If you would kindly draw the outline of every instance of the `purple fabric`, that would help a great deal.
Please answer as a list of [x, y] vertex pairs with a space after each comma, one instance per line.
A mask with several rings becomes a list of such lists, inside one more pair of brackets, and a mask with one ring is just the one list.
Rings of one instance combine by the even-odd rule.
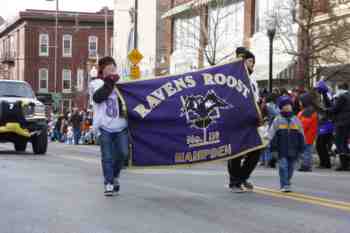
[[318, 132], [319, 135], [332, 134], [334, 130], [334, 126], [332, 122], [331, 121], [328, 121], [324, 122], [319, 125]]
[[321, 81], [317, 82], [316, 87], [315, 85], [316, 90], [320, 93], [327, 93], [329, 90], [328, 86], [326, 84], [322, 79]]
[[128, 119], [132, 145], [132, 166], [168, 166], [197, 163], [231, 158], [239, 153], [262, 146], [262, 141], [257, 131], [258, 114], [246, 69], [242, 61], [218, 66], [195, 72], [149, 80], [143, 80], [135, 82], [117, 84], [128, 108]]

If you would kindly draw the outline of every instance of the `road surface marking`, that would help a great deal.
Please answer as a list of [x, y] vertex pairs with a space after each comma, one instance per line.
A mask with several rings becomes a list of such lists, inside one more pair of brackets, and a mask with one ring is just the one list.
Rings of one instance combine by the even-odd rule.
[[350, 203], [348, 202], [338, 201], [329, 199], [306, 195], [305, 194], [290, 192], [292, 193], [281, 193], [281, 192], [277, 190], [259, 187], [256, 187], [254, 192], [256, 193], [265, 195], [284, 199], [288, 199], [305, 203], [312, 204], [325, 207], [342, 210], [349, 212], [350, 212]]
[[[260, 187], [256, 187], [254, 192], [260, 194], [273, 197], [284, 199], [288, 199], [304, 203], [316, 205], [331, 208], [345, 211], [350, 212], [350, 202], [346, 202], [317, 197], [315, 196], [311, 196], [299, 193], [282, 193], [278, 190]], [[171, 170], [163, 169], [150, 169], [152, 170], [144, 169], [139, 170], [131, 170], [127, 172], [138, 174], [151, 174], [155, 172], [161, 172], [165, 173], [176, 174], [175, 170], [169, 169]], [[84, 158], [79, 156], [75, 156], [59, 155], [61, 157], [68, 159], [76, 160], [93, 164], [99, 164], [100, 162], [98, 158]], [[190, 172], [182, 170], [177, 172], [180, 173], [180, 172], [193, 175], [201, 175], [206, 174], [211, 172], [192, 171]], [[210, 198], [208, 195], [199, 195], [198, 193], [194, 193], [185, 191], [181, 191], [181, 195], [201, 196], [200, 197]], [[146, 187], [161, 189], [161, 186], [151, 184], [147, 184]], [[176, 191], [169, 187], [167, 191]], [[164, 190], [168, 188], [163, 187]], [[216, 173], [215, 171], [212, 172]]]

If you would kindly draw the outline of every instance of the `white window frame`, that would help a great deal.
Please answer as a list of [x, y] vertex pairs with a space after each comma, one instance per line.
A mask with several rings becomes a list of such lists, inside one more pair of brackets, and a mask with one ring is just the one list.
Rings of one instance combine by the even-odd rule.
[[[89, 36], [88, 39], [88, 47], [89, 57], [96, 57], [98, 53], [98, 37], [96, 36]], [[92, 52], [95, 50], [91, 50], [91, 48], [90, 44], [93, 43], [94, 43], [95, 41], [96, 45], [95, 53]]]
[[[65, 57], [72, 57], [72, 35], [68, 34], [64, 34], [66, 35], [63, 35], [62, 40], [62, 56]], [[66, 51], [65, 45], [65, 41], [69, 41], [69, 43], [70, 47], [66, 49], [69, 49], [69, 51]]]
[[[72, 99], [63, 99], [62, 102], [62, 110], [65, 110], [70, 111], [72, 108], [71, 109], [72, 105]], [[69, 109], [64, 109], [64, 102], [66, 101], [70, 102], [69, 103], [67, 108]]]
[[[65, 93], [71, 93], [72, 87], [72, 73], [70, 69], [63, 69], [62, 72], [62, 92]], [[65, 81], [69, 81], [69, 87], [68, 89], [64, 88], [64, 83]], [[66, 75], [67, 73], [67, 77]]]
[[111, 37], [110, 40], [110, 47], [111, 51], [110, 52], [110, 56], [112, 56], [113, 58], [114, 52], [114, 43], [113, 39], [115, 38]]
[[[48, 77], [49, 73], [47, 68], [40, 68], [38, 72], [39, 72], [39, 73], [38, 77], [39, 75], [38, 81], [39, 79], [39, 84], [38, 86], [39, 92], [48, 92], [48, 84], [49, 86]], [[46, 81], [46, 86], [45, 88], [41, 87], [41, 81]], [[43, 75], [43, 72], [45, 72], [45, 75]]]
[[[49, 35], [46, 33], [41, 33], [39, 36], [39, 56], [49, 56]], [[46, 46], [47, 50], [47, 52], [42, 52], [42, 46]], [[46, 41], [42, 41], [45, 39], [46, 37]]]
[[77, 69], [77, 87], [78, 91], [82, 91], [84, 88], [84, 70], [82, 69]]

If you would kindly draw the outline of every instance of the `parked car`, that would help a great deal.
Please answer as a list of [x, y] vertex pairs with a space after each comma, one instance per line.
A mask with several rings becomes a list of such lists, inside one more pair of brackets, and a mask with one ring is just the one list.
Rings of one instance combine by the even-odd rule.
[[47, 129], [48, 131], [47, 118], [45, 112], [45, 106], [39, 101], [37, 99], [30, 85], [24, 81], [4, 80], [0, 80], [0, 142], [13, 142], [16, 151], [25, 151], [27, 146], [28, 142], [32, 143], [32, 146], [34, 154], [45, 154], [47, 150], [48, 140]]

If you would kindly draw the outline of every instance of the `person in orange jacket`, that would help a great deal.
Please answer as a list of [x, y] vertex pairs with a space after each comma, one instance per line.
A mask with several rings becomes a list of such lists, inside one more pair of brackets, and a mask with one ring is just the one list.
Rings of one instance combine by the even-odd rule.
[[301, 111], [298, 113], [298, 117], [303, 127], [306, 143], [305, 150], [302, 157], [301, 167], [300, 167], [299, 171], [306, 172], [312, 172], [312, 151], [313, 145], [317, 136], [318, 126], [318, 115], [313, 104], [313, 98], [310, 93], [306, 93], [300, 96], [300, 101]]

